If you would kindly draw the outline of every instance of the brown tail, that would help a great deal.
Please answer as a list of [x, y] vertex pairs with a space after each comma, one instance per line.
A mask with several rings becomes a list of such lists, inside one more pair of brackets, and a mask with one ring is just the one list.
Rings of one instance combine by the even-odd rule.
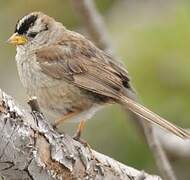
[[187, 131], [169, 122], [163, 118], [156, 114], [151, 111], [145, 107], [141, 105], [133, 100], [125, 96], [122, 96], [121, 99], [121, 103], [126, 105], [128, 109], [135, 113], [136, 114], [142, 117], [149, 122], [156, 124], [163, 128], [180, 137], [181, 138], [185, 139], [186, 138], [190, 138], [190, 132]]

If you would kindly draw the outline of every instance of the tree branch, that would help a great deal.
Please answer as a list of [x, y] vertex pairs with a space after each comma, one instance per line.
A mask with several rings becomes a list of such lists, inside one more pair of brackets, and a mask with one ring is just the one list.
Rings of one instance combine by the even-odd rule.
[[158, 139], [162, 146], [165, 150], [169, 156], [170, 157], [174, 160], [174, 159], [178, 159], [180, 158], [185, 160], [189, 160], [190, 158], [190, 140], [188, 139], [185, 140], [178, 137], [161, 129], [156, 129], [155, 133]]
[[157, 176], [152, 176], [118, 162], [106, 156], [88, 148], [76, 141], [66, 134], [60, 134], [54, 131], [50, 125], [45, 120], [44, 116], [38, 111], [38, 106], [36, 106], [36, 100], [30, 101], [30, 105], [36, 110], [30, 113], [19, 105], [9, 96], [0, 90], [0, 175], [6, 179], [11, 180], [32, 180], [75, 179], [115, 179], [136, 180], [140, 178], [148, 180], [162, 180]]
[[76, 9], [79, 16], [81, 20], [85, 26], [88, 32], [88, 33], [92, 39], [97, 45], [99, 47], [102, 49], [103, 49], [112, 54], [114, 53], [110, 40], [105, 25], [101, 16], [96, 9], [93, 0], [82, 0], [76, 1], [78, 0], [73, 0], [73, 4]]
[[[113, 51], [114, 52], [111, 45], [106, 28], [101, 16], [98, 12], [96, 8], [93, 0], [72, 0], [73, 4], [77, 11], [79, 16], [81, 17], [81, 21], [83, 22], [91, 38], [101, 49], [108, 51], [108, 53], [112, 52], [113, 55]], [[174, 171], [173, 171], [169, 161], [156, 136], [155, 137], [153, 126], [150, 124], [145, 122], [139, 117], [135, 114], [131, 114], [132, 113], [127, 110], [126, 109], [127, 114], [130, 114], [130, 117], [136, 122], [141, 129], [144, 129], [144, 131], [146, 138], [148, 144], [154, 156], [157, 166], [161, 173], [164, 178], [164, 179], [171, 180], [176, 180], [176, 177]], [[137, 96], [133, 94], [128, 95], [134, 100], [137, 100]], [[114, 58], [117, 59], [119, 58]]]

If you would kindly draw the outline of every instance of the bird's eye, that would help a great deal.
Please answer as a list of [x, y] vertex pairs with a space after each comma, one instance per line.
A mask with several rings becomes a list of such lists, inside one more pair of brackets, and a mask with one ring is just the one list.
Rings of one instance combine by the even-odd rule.
[[29, 37], [33, 38], [39, 33], [35, 32], [30, 32], [28, 35]]

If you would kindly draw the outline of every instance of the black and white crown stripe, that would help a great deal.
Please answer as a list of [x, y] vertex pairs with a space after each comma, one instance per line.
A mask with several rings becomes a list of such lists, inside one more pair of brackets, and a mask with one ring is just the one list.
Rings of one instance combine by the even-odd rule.
[[25, 16], [18, 21], [16, 25], [15, 32], [16, 33], [20, 34], [24, 34], [27, 33], [28, 29], [35, 23], [38, 17], [38, 14], [34, 13], [36, 14], [30, 14]]

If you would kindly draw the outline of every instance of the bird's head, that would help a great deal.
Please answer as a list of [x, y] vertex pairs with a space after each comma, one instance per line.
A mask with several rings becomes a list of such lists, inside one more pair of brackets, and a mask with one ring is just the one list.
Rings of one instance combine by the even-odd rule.
[[48, 16], [41, 12], [33, 12], [23, 17], [19, 20], [18, 21], [16, 25], [14, 34], [8, 39], [8, 43], [18, 46], [29, 46], [27, 45], [37, 46], [43, 44], [48, 43], [51, 38], [52, 41], [54, 37], [52, 36], [56, 36], [56, 30], [59, 31], [58, 27], [60, 27], [60, 23], [58, 23], [52, 18]]

